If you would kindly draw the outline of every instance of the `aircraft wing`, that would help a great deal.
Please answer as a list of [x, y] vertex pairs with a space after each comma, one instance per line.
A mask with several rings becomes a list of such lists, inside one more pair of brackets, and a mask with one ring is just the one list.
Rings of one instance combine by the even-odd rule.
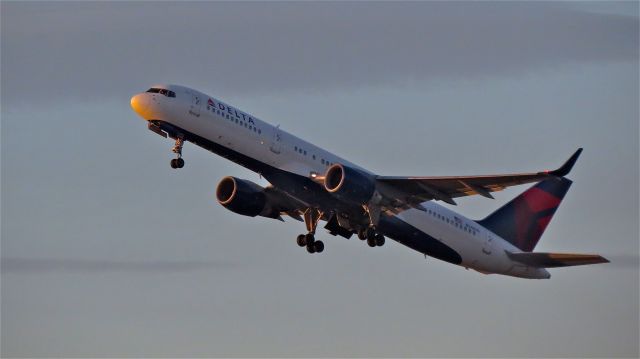
[[422, 209], [420, 203], [431, 200], [439, 200], [454, 205], [456, 204], [453, 198], [474, 195], [479, 195], [489, 198], [493, 198], [491, 192], [499, 191], [511, 186], [540, 181], [550, 177], [562, 177], [568, 174], [582, 152], [581, 147], [558, 169], [550, 171], [497, 175], [463, 176], [431, 177], [404, 177], [382, 176], [376, 177], [382, 195], [387, 199], [388, 204], [384, 206], [385, 210], [397, 213], [410, 208]]
[[267, 197], [268, 201], [273, 208], [274, 212], [274, 218], [284, 221], [280, 215], [284, 214], [290, 216], [290, 217], [299, 221], [303, 221], [302, 215], [309, 205], [293, 197], [273, 186], [267, 186], [264, 190], [265, 194]]

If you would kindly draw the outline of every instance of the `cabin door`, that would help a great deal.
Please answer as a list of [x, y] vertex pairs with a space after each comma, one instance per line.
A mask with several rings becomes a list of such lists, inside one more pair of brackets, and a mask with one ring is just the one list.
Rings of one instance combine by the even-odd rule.
[[201, 99], [199, 95], [195, 93], [192, 93], [191, 96], [192, 96], [192, 100], [190, 108], [191, 115], [192, 114], [196, 116], [200, 116], [201, 106]]
[[275, 153], [276, 154], [280, 154], [281, 152], [281, 144], [282, 140], [281, 136], [281, 132], [278, 124], [278, 126], [274, 128], [274, 132], [271, 145], [270, 148], [271, 152]]
[[485, 237], [483, 244], [482, 252], [487, 255], [489, 255], [492, 253], [493, 249], [493, 238], [491, 234], [487, 233], [486, 232]]

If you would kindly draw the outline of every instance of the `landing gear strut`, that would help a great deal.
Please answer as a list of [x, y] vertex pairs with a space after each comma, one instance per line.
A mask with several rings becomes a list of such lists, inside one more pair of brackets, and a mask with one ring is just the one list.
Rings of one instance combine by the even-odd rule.
[[184, 143], [184, 139], [181, 137], [177, 137], [175, 143], [175, 144], [172, 149], [172, 152], [176, 154], [177, 158], [172, 159], [170, 162], [171, 168], [175, 169], [184, 167], [184, 161], [182, 158], [182, 148]]
[[321, 241], [315, 241], [315, 232], [317, 228], [318, 223], [323, 214], [319, 209], [309, 208], [304, 214], [304, 218], [308, 233], [298, 235], [296, 240], [297, 244], [301, 247], [305, 247], [309, 253], [319, 253], [323, 252], [324, 248], [324, 243]]

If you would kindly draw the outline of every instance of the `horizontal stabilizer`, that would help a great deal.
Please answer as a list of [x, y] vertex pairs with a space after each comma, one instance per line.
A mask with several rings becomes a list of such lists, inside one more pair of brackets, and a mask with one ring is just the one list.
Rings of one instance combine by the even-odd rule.
[[507, 252], [507, 255], [513, 260], [527, 265], [532, 267], [543, 268], [550, 268], [583, 265], [606, 263], [610, 261], [600, 255], [584, 254], [554, 253], [515, 253]]

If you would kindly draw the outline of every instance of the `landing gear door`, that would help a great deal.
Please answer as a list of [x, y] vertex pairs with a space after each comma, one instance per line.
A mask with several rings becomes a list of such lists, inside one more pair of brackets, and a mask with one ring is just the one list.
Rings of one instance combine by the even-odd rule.
[[274, 128], [274, 131], [272, 141], [270, 147], [271, 152], [275, 153], [276, 154], [280, 154], [281, 152], [281, 141], [282, 143], [281, 133], [280, 129], [278, 124], [278, 126]]

